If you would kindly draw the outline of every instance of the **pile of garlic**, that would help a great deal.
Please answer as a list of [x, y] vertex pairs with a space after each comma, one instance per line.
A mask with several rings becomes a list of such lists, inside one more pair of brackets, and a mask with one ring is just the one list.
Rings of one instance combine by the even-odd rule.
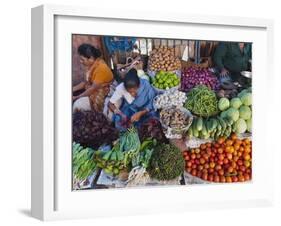
[[154, 106], [156, 110], [159, 109], [175, 106], [178, 107], [182, 107], [186, 100], [186, 98], [187, 98], [185, 93], [178, 90], [172, 89], [170, 89], [159, 95], [155, 97], [154, 102]]

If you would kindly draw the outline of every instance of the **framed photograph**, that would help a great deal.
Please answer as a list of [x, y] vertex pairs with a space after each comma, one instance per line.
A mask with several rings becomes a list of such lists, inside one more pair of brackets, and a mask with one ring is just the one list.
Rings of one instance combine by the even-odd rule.
[[270, 88], [273, 83], [272, 62], [273, 52], [272, 39], [273, 21], [263, 19], [186, 15], [169, 13], [125, 12], [74, 7], [44, 5], [32, 9], [32, 216], [44, 220], [49, 220], [183, 211], [200, 209], [252, 207], [270, 205], [273, 201], [273, 178], [268, 176], [272, 170], [273, 150], [267, 148], [269, 143], [267, 120], [270, 101], [267, 97], [272, 92]]

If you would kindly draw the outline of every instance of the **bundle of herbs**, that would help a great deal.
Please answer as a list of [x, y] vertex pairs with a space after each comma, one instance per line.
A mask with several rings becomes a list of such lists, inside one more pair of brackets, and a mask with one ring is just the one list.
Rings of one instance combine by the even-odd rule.
[[150, 176], [151, 177], [161, 181], [174, 179], [178, 177], [184, 172], [184, 168], [185, 164], [181, 151], [176, 147], [174, 145], [168, 144], [158, 144], [154, 149], [147, 170]]

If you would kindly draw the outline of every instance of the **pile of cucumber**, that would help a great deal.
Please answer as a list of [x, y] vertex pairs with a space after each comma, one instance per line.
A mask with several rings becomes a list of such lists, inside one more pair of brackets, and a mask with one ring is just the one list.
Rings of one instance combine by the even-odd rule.
[[227, 117], [223, 118], [219, 116], [216, 117], [212, 117], [204, 119], [205, 118], [199, 117], [195, 118], [192, 123], [188, 131], [188, 136], [191, 137], [189, 138], [194, 137], [202, 139], [207, 139], [209, 138], [216, 139], [222, 136], [228, 137], [231, 135], [232, 131], [232, 126], [234, 122], [233, 120]]

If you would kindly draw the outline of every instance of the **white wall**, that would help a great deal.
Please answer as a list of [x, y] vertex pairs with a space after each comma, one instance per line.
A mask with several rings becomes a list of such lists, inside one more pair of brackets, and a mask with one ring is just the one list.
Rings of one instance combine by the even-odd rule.
[[[29, 217], [30, 197], [30, 8], [43, 3], [53, 3], [50, 1], [18, 0], [1, 1], [0, 14], [1, 19], [0, 52], [1, 99], [0, 132], [1, 143], [0, 147], [1, 187], [0, 192], [0, 225], [33, 225], [42, 223]], [[97, 4], [101, 7], [112, 7], [116, 9], [123, 8], [132, 9], [137, 8], [145, 10], [151, 9], [172, 12], [176, 11], [197, 14], [207, 14], [258, 17], [271, 18], [275, 20], [275, 64], [276, 84], [275, 97], [276, 103], [270, 110], [276, 119], [276, 130], [271, 133], [276, 149], [275, 173], [276, 183], [275, 191], [280, 191], [280, 170], [280, 147], [277, 142], [280, 124], [280, 94], [279, 87], [281, 74], [278, 65], [281, 60], [281, 23], [280, 8], [275, 0], [253, 1], [237, 0], [229, 2], [224, 0], [204, 0], [187, 2], [186, 0], [181, 2], [177, 0], [167, 1], [135, 1], [107, 0], [103, 1], [85, 0], [76, 1], [72, 0], [58, 0], [52, 2], [58, 4], [76, 4], [93, 6]], [[276, 192], [277, 204], [272, 208], [244, 209], [228, 211], [192, 212], [181, 214], [105, 219], [50, 223], [62, 225], [78, 225], [82, 224], [91, 225], [97, 224], [108, 225], [142, 225], [146, 224], [169, 225], [225, 225], [252, 225], [256, 224], [267, 225], [277, 225], [281, 223], [280, 214], [281, 210], [280, 201], [280, 192]]]

